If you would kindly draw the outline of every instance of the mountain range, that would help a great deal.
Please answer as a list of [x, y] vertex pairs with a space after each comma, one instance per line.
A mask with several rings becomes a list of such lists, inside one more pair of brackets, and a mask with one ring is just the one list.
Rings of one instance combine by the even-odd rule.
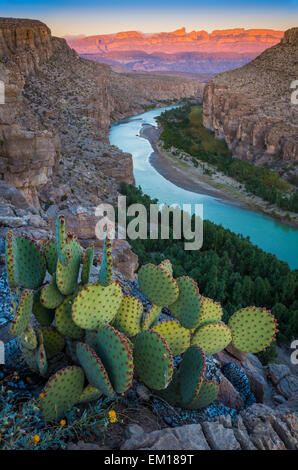
[[121, 66], [122, 70], [139, 72], [148, 71], [152, 72], [157, 71], [187, 72], [194, 73], [216, 73], [237, 68], [252, 60], [266, 49], [280, 42], [284, 32], [267, 29], [252, 29], [246, 30], [242, 28], [222, 30], [215, 30], [210, 33], [203, 30], [187, 32], [184, 27], [175, 31], [150, 34], [146, 34], [136, 31], [131, 31], [77, 38], [65, 37], [69, 45], [81, 56], [117, 67]]

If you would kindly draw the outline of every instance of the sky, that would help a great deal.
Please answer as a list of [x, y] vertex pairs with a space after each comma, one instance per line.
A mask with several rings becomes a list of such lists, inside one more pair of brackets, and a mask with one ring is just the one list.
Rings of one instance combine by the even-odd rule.
[[80, 34], [91, 35], [113, 33], [121, 31], [135, 30], [149, 33], [164, 31], [172, 31], [185, 26], [187, 31], [203, 29], [210, 32], [216, 29], [227, 29], [239, 27], [250, 28], [265, 28], [281, 30], [285, 30], [298, 25], [298, 0], [231, 0], [227, 1], [203, 0], [86, 0], [52, 0], [48, 1], [34, 0], [0, 0], [0, 16], [37, 19], [45, 22], [56, 36], [62, 36], [72, 34]]

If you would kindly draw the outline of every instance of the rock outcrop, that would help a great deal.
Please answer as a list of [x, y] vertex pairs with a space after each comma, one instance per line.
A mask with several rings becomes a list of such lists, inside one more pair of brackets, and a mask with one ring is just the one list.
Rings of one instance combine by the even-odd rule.
[[267, 50], [250, 63], [236, 70], [219, 74], [208, 83], [204, 90], [203, 109], [203, 122], [206, 127], [214, 131], [217, 137], [224, 138], [232, 152], [236, 157], [250, 161], [258, 165], [269, 165], [276, 171], [294, 173], [293, 165], [298, 159], [298, 110], [297, 105], [291, 103], [291, 83], [297, 79], [298, 28], [289, 29], [280, 43]]
[[246, 30], [241, 28], [226, 30], [216, 30], [211, 33], [204, 31], [192, 31], [188, 33], [184, 27], [171, 33], [164, 32], [152, 34], [145, 34], [136, 31], [132, 31], [78, 38], [68, 38], [69, 45], [84, 57], [90, 56], [94, 59], [104, 62], [113, 66], [124, 66], [131, 71], [169, 71], [197, 73], [216, 73], [238, 67], [253, 59], [267, 48], [279, 42], [283, 35], [282, 31], [255, 29]]
[[[0, 184], [5, 186], [0, 194], [2, 204], [1, 211], [0, 236], [4, 236], [10, 227], [22, 229], [36, 238], [50, 234], [48, 227], [54, 212], [68, 212], [75, 220], [73, 224], [77, 235], [87, 243], [95, 239], [95, 209], [101, 202], [116, 202], [120, 182], [134, 183], [131, 155], [123, 152], [108, 143], [108, 129], [114, 120], [142, 112], [145, 106], [168, 100], [174, 100], [186, 97], [202, 97], [203, 85], [197, 81], [174, 77], [138, 75], [132, 76], [113, 72], [109, 66], [82, 59], [69, 47], [64, 39], [52, 37], [49, 28], [39, 21], [8, 18], [0, 18], [0, 79], [5, 85], [5, 103], [0, 105]], [[122, 258], [127, 260], [128, 249], [125, 245]], [[24, 208], [22, 197], [26, 200], [29, 208]]]

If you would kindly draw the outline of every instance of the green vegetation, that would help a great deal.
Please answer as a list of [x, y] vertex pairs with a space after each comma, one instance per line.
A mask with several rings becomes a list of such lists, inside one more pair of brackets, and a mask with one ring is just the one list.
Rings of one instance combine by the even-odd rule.
[[[173, 263], [174, 277], [187, 275], [194, 279], [198, 284], [201, 294], [222, 303], [225, 322], [237, 310], [249, 305], [264, 306], [269, 308], [278, 320], [280, 332], [278, 336], [279, 341], [285, 340], [298, 335], [298, 270], [291, 271], [287, 263], [281, 261], [274, 255], [265, 252], [251, 243], [248, 238], [238, 235], [207, 220], [204, 223], [204, 243], [200, 251], [184, 251], [184, 239], [178, 240], [164, 240], [160, 239], [154, 240], [129, 240], [133, 250], [139, 257], [139, 265], [150, 262], [158, 265], [166, 257]], [[149, 196], [143, 194], [141, 189], [122, 183], [121, 193], [127, 196], [127, 205], [138, 203], [143, 203], [149, 212], [150, 203], [156, 203], [156, 200], [151, 200]]]
[[298, 212], [298, 189], [294, 192], [290, 190], [290, 185], [270, 169], [262, 167], [257, 167], [250, 163], [233, 157], [225, 142], [214, 137], [214, 133], [208, 130], [203, 126], [202, 119], [202, 105], [193, 106], [186, 104], [185, 106], [167, 111], [161, 114], [157, 121], [162, 125], [163, 131], [160, 137], [165, 148], [168, 149], [173, 146], [186, 152], [194, 158], [212, 165], [219, 171], [245, 185], [246, 190], [263, 199], [271, 203], [275, 204], [282, 209], [294, 212]]

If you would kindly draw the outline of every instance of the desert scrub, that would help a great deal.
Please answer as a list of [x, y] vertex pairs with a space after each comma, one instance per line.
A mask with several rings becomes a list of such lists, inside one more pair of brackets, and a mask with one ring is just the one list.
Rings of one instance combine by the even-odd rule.
[[13, 392], [3, 387], [0, 391], [0, 450], [51, 450], [66, 449], [67, 443], [73, 440], [85, 439], [93, 436], [96, 431], [97, 433], [99, 428], [104, 429], [109, 423], [109, 416], [107, 408], [111, 400], [100, 400], [84, 409], [77, 407], [73, 408], [55, 423], [45, 423], [41, 418], [37, 400], [34, 399], [21, 403], [17, 400]]

